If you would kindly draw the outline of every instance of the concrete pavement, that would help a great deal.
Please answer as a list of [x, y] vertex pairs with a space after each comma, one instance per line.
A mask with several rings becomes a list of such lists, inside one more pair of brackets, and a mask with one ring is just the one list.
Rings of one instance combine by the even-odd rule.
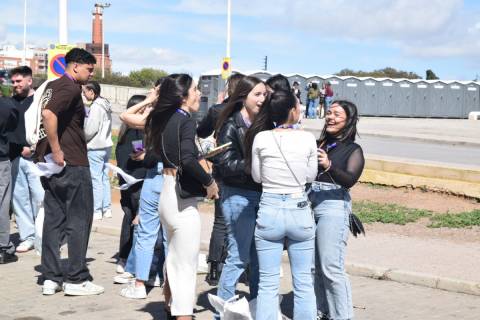
[[[347, 248], [346, 264], [348, 272], [352, 275], [361, 276], [394, 281], [480, 296], [480, 276], [477, 271], [480, 258], [480, 248], [476, 243], [466, 244], [460, 244], [446, 240], [418, 238], [379, 233], [369, 232], [367, 227], [367, 236], [350, 237]], [[119, 235], [120, 226], [123, 213], [116, 203], [113, 208], [113, 218], [94, 222], [93, 230], [102, 234]], [[202, 223], [201, 247], [204, 252], [208, 252], [208, 246], [213, 223], [213, 206], [200, 203], [199, 207]]]
[[[91, 238], [88, 253], [89, 267], [97, 283], [105, 287], [105, 293], [99, 296], [83, 297], [66, 297], [61, 292], [53, 296], [41, 296], [41, 286], [37, 284], [40, 259], [33, 251], [20, 255], [19, 262], [0, 266], [0, 320], [59, 320], [63, 319], [76, 320], [101, 320], [105, 319], [126, 320], [160, 320], [165, 319], [163, 311], [164, 303], [160, 288], [152, 288], [146, 300], [129, 300], [118, 295], [122, 286], [112, 284], [112, 278], [115, 274], [114, 256], [117, 250], [118, 237], [93, 232]], [[355, 317], [359, 320], [408, 319], [414, 320], [421, 319], [456, 319], [471, 320], [478, 319], [480, 314], [480, 297], [450, 292], [388, 281], [382, 281], [361, 277], [351, 276]], [[197, 319], [201, 320], [212, 319], [212, 314], [206, 296], [208, 292], [212, 293], [216, 292], [203, 281], [205, 275], [197, 275], [197, 288], [198, 298], [196, 310]], [[285, 275], [281, 280], [281, 293], [285, 295], [282, 304], [282, 311], [288, 318], [292, 317], [293, 296], [288, 263], [283, 263]], [[247, 288], [239, 286], [240, 292], [248, 292]]]

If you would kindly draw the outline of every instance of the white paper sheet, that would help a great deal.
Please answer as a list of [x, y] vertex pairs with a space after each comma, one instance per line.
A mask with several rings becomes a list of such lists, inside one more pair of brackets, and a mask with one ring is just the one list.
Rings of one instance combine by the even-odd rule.
[[120, 175], [125, 181], [126, 183], [121, 185], [119, 188], [121, 190], [126, 190], [136, 183], [143, 181], [143, 179], [138, 179], [126, 173], [120, 168], [112, 164], [108, 163], [107, 162], [106, 166], [115, 173]]

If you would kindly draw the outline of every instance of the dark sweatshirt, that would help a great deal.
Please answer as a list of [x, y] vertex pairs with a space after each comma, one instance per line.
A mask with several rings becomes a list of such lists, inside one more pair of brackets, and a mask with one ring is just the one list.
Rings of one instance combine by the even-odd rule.
[[0, 97], [0, 161], [4, 161], [9, 160], [9, 134], [15, 130], [18, 123], [19, 113], [12, 101], [8, 98]]

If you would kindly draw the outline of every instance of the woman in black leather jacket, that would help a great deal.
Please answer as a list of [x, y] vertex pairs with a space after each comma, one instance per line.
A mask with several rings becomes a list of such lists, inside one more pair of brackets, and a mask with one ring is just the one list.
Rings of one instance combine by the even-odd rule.
[[267, 94], [266, 87], [262, 81], [254, 77], [247, 76], [240, 80], [228, 103], [220, 115], [217, 122], [217, 145], [231, 143], [227, 150], [219, 156], [217, 169], [223, 183], [223, 188], [221, 194], [221, 204], [223, 213], [228, 230], [228, 255], [219, 282], [217, 295], [222, 299], [227, 300], [234, 296], [236, 284], [239, 278], [249, 263], [251, 273], [249, 274], [250, 290], [250, 298], [256, 298], [258, 290], [258, 264], [256, 252], [253, 240], [257, 210], [261, 194], [261, 185], [253, 181], [251, 175], [245, 171], [245, 151], [244, 144], [245, 134], [262, 106]]

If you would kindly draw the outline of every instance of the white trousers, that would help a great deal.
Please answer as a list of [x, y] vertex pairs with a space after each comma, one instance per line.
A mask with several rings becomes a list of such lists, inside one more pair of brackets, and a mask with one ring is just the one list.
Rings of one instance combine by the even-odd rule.
[[168, 253], [166, 259], [165, 266], [166, 274], [171, 293], [170, 309], [172, 315], [193, 315], [193, 310], [196, 303], [196, 276], [199, 252], [200, 248], [201, 224], [200, 217], [197, 208], [197, 198], [182, 199], [178, 197], [175, 190], [176, 178], [169, 175], [164, 175], [163, 189], [160, 196], [159, 207], [160, 220], [163, 226], [167, 228], [168, 240]]

